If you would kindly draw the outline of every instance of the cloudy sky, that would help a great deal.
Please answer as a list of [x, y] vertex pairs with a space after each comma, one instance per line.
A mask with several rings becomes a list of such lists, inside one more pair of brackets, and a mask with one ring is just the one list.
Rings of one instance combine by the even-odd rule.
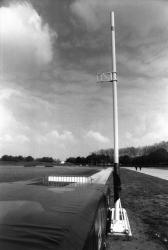
[[168, 2], [164, 0], [71, 0], [38, 0], [20, 1], [0, 0], [0, 155], [7, 154], [17, 155], [48, 156], [64, 159], [69, 156], [86, 155], [91, 152], [103, 148], [110, 148], [113, 144], [112, 115], [112, 87], [110, 83], [96, 84], [96, 72], [111, 71], [110, 10], [115, 11], [116, 27], [116, 38], [118, 85], [119, 127], [119, 147], [148, 145], [163, 140], [168, 140], [168, 12]]

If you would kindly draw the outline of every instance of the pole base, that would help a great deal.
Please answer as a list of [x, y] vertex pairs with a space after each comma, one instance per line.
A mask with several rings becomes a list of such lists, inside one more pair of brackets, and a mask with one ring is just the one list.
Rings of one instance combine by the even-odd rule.
[[111, 211], [112, 215], [111, 218], [110, 235], [123, 236], [132, 236], [132, 234], [128, 218], [126, 210], [122, 208], [121, 214], [122, 212], [122, 218], [118, 219], [120, 220], [115, 220], [114, 217], [115, 212], [115, 208], [112, 208]]
[[[119, 200], [119, 209], [117, 206], [117, 209], [115, 208], [110, 209], [111, 213], [111, 221], [110, 230], [109, 234], [111, 235], [118, 236], [132, 236], [132, 234], [128, 217], [127, 213], [125, 209], [121, 207], [121, 204]], [[116, 214], [118, 214], [117, 218], [116, 215]]]

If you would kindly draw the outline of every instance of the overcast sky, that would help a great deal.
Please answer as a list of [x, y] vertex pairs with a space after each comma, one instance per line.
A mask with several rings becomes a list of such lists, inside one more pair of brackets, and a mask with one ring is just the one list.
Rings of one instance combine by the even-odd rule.
[[48, 156], [64, 159], [69, 156], [86, 155], [93, 151], [104, 148], [109, 148], [113, 146], [112, 114], [112, 87], [110, 83], [102, 84], [96, 84], [96, 72], [111, 71], [110, 10], [115, 11], [116, 27], [116, 38], [118, 85], [119, 126], [119, 143], [120, 147], [148, 145], [163, 140], [168, 140], [168, 13], [168, 1], [157, 0], [48, 0], [13, 1], [0, 1], [0, 155], [7, 154], [17, 155]]

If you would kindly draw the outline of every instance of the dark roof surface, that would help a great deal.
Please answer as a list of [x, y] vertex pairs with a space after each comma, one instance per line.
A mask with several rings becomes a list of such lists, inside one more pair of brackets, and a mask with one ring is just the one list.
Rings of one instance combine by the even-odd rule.
[[105, 186], [100, 184], [80, 184], [76, 186], [72, 185], [62, 187], [58, 187], [37, 185], [33, 182], [29, 181], [21, 181], [23, 182], [5, 183], [0, 183], [0, 249], [5, 250], [52, 250], [60, 249], [63, 250], [82, 250], [94, 220], [95, 212], [102, 197], [105, 191]]

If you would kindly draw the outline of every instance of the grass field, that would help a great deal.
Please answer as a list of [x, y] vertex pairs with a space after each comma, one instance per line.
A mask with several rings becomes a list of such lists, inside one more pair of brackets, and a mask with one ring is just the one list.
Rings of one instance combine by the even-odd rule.
[[[121, 171], [122, 186], [122, 190], [121, 197], [123, 207], [128, 211], [129, 217], [133, 233], [133, 242], [123, 245], [119, 248], [114, 248], [114, 244], [112, 242], [113, 248], [109, 247], [108, 249], [144, 249], [149, 245], [148, 250], [158, 249], [156, 250], [164, 249], [168, 249], [168, 181], [129, 170], [123, 169]], [[156, 243], [160, 244], [155, 248], [155, 244], [150, 246], [149, 242]], [[133, 244], [132, 248], [130, 244]], [[143, 240], [144, 242], [144, 248], [143, 245]], [[136, 237], [136, 242], [134, 241]], [[147, 240], [148, 242], [145, 246]], [[136, 246], [134, 244], [135, 242]]]

